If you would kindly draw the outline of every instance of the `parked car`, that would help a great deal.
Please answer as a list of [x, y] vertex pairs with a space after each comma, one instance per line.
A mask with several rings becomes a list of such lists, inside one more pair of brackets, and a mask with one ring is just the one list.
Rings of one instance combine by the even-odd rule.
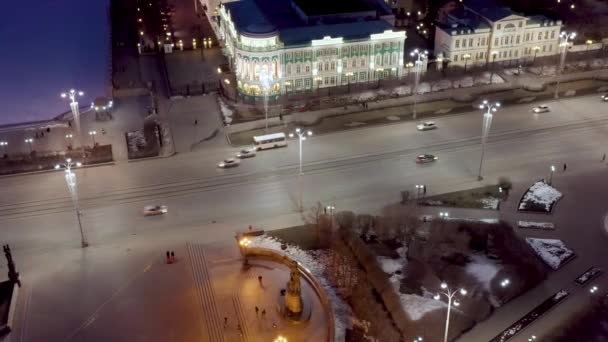
[[240, 163], [241, 162], [237, 159], [231, 158], [227, 159], [226, 159], [218, 164], [218, 167], [221, 168], [229, 168], [238, 166]]
[[164, 214], [168, 212], [168, 210], [167, 206], [163, 205], [154, 205], [150, 206], [145, 206], [143, 210], [143, 215], [146, 216], [151, 216], [160, 215]]
[[432, 121], [425, 121], [427, 122], [422, 122], [418, 124], [417, 123], [417, 128], [419, 131], [423, 131], [435, 129], [437, 128], [436, 124]]
[[542, 104], [538, 106], [533, 108], [533, 112], [535, 113], [539, 113], [550, 112], [550, 108], [549, 106], [545, 104]]
[[255, 157], [256, 155], [256, 149], [254, 148], [252, 149], [244, 149], [240, 151], [236, 154], [236, 157], [241, 159]]
[[601, 98], [604, 102], [608, 102], [608, 94], [603, 94], [601, 97]]
[[437, 160], [439, 158], [431, 154], [421, 154], [423, 155], [418, 155], [416, 158], [416, 163], [422, 164], [427, 163], [433, 162]]

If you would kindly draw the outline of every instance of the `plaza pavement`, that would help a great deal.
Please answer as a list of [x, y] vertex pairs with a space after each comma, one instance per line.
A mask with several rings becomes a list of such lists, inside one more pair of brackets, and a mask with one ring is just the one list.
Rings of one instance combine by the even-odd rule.
[[[521, 196], [535, 180], [515, 183], [508, 199], [500, 204], [500, 211], [433, 207], [422, 207], [421, 212], [431, 214], [446, 211], [454, 218], [497, 218], [509, 222], [521, 238], [530, 237], [560, 239], [577, 254], [575, 258], [556, 271], [550, 271], [547, 279], [535, 287], [496, 310], [488, 319], [478, 324], [470, 331], [464, 334], [458, 341], [488, 341], [522, 317], [539, 304], [560, 290], [565, 289], [571, 293], [567, 299], [538, 319], [510, 341], [517, 342], [527, 342], [530, 336], [535, 335], [541, 342], [547, 332], [560, 328], [572, 314], [591, 304], [597, 298], [608, 293], [608, 277], [604, 274], [582, 286], [573, 282], [576, 278], [592, 266], [603, 268], [604, 272], [608, 271], [608, 252], [605, 247], [608, 240], [608, 235], [604, 229], [604, 218], [608, 213], [606, 202], [608, 191], [608, 182], [604, 182], [608, 169], [608, 164], [600, 161], [600, 155], [595, 162], [589, 161], [584, 170], [576, 170], [582, 165], [569, 163], [566, 172], [559, 171], [554, 174], [553, 184], [564, 196], [555, 207], [552, 214], [521, 213], [516, 210]], [[538, 222], [551, 222], [555, 224], [555, 230], [539, 230], [516, 228], [519, 220]], [[595, 285], [600, 288], [599, 293], [591, 294], [589, 288]]]

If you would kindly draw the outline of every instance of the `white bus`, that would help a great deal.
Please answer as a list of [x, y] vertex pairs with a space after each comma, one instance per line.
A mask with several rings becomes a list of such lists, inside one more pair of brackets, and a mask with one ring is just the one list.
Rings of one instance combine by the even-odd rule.
[[287, 142], [285, 133], [279, 132], [281, 133], [276, 133], [258, 136], [253, 137], [256, 150], [260, 150], [274, 148], [287, 146]]

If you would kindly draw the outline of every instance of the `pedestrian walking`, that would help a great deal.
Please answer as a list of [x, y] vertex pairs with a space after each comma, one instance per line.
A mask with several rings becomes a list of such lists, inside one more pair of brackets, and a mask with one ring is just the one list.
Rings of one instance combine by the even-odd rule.
[[423, 196], [426, 195], [427, 190], [426, 186], [423, 186]]
[[167, 264], [170, 264], [171, 263], [170, 252], [168, 251], [166, 251], [166, 260]]
[[258, 277], [259, 284], [262, 285], [262, 277], [260, 274]]
[[227, 327], [228, 321], [228, 317], [225, 316], [224, 319], [224, 327]]
[[261, 316], [262, 314], [262, 318], [264, 318], [266, 314], [266, 310], [264, 309], [262, 309]]
[[255, 308], [256, 316], [257, 316], [259, 312], [259, 309], [256, 305]]
[[565, 162], [563, 165], [563, 172], [565, 172], [567, 168], [567, 164]]
[[240, 323], [238, 323], [237, 326], [237, 330], [240, 332], [242, 332], [242, 329]]
[[279, 115], [280, 122], [281, 121], [282, 122], [283, 121], [283, 117], [281, 112]]
[[198, 120], [195, 120], [194, 123], [195, 127], [198, 123]]
[[252, 225], [249, 225], [248, 227], [249, 231], [252, 231]]
[[274, 322], [273, 321], [272, 327], [276, 329], [277, 327], [276, 323]]
[[604, 153], [602, 158], [602, 162], [605, 162], [606, 158], [606, 154]]
[[174, 262], [175, 260], [175, 256], [174, 251], [171, 251], [170, 256], [171, 254], [171, 262]]

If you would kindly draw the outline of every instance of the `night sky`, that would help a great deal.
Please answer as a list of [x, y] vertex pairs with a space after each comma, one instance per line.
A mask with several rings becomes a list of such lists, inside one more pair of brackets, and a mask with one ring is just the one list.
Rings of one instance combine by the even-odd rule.
[[110, 54], [108, 8], [110, 0], [29, 0], [27, 1], [2, 1], [3, 15], [0, 21], [0, 41], [2, 48], [0, 55], [0, 124], [41, 120], [51, 118], [68, 110], [68, 103], [58, 96], [63, 91], [74, 87], [85, 92], [83, 99], [79, 101], [81, 105], [86, 105], [96, 96], [107, 95], [110, 78]]

